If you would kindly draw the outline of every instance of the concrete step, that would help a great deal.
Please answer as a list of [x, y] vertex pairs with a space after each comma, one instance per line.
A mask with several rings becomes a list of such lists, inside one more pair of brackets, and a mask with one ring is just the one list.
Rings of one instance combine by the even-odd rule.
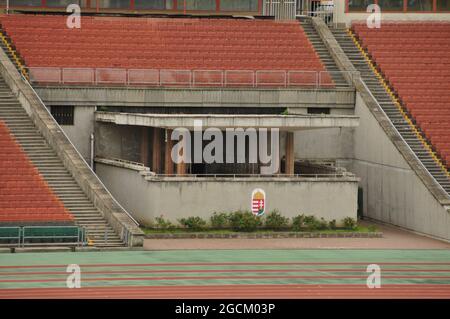
[[[0, 82], [0, 117], [7, 125], [14, 137], [18, 142], [54, 192], [58, 196], [65, 206], [73, 215], [78, 225], [86, 227], [88, 236], [94, 240], [94, 244], [103, 247], [124, 247], [123, 243], [112, 228], [90, 201], [70, 174], [54, 151], [40, 134], [27, 114], [5, 83]], [[105, 240], [105, 233], [108, 235]]]
[[441, 168], [436, 163], [422, 143], [417, 137], [408, 123], [404, 119], [402, 115], [393, 103], [392, 99], [381, 84], [379, 79], [375, 75], [369, 67], [366, 61], [354, 44], [352, 40], [344, 30], [333, 30], [336, 39], [355, 67], [360, 73], [362, 78], [376, 99], [398, 131], [422, 163], [439, 184], [450, 194], [449, 180]]

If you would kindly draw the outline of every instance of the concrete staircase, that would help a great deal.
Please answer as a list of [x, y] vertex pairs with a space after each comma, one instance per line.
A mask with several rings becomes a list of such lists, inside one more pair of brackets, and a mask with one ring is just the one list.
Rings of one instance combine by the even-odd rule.
[[[18, 63], [18, 62], [14, 57], [11, 51], [10, 51], [2, 40], [0, 40], [0, 46], [1, 48], [5, 53], [16, 68], [19, 73], [23, 72], [22, 71], [21, 68]], [[0, 33], [5, 37], [8, 42], [12, 47], [16, 56], [20, 63], [24, 66], [23, 60], [22, 58], [15, 49], [12, 45], [10, 39], [6, 33], [5, 33], [1, 27], [0, 28]]]
[[393, 102], [391, 97], [386, 91], [351, 38], [345, 29], [331, 29], [334, 36], [347, 56], [354, 66], [360, 73], [363, 80], [400, 134], [417, 156], [429, 172], [448, 194], [450, 194], [450, 179], [442, 167], [437, 164], [410, 126]]
[[3, 79], [4, 78], [0, 78], [0, 118], [5, 122], [16, 139], [54, 192], [60, 199], [75, 218], [78, 225], [86, 228], [88, 238], [93, 241], [94, 246], [99, 247], [112, 247], [125, 246], [122, 241], [111, 227], [105, 220], [100, 212], [87, 197], [65, 167], [60, 159], [36, 128], [26, 112]]
[[348, 88], [348, 84], [346, 81], [327, 48], [312, 24], [310, 19], [305, 19], [300, 22], [305, 32], [324, 65], [325, 65], [326, 69], [330, 74], [337, 88]]

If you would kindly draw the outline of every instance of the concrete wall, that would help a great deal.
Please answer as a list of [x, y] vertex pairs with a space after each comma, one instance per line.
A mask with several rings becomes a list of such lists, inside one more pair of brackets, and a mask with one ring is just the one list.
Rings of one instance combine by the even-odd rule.
[[90, 136], [94, 131], [94, 118], [95, 106], [74, 106], [74, 125], [60, 125], [68, 137], [86, 161], [88, 164], [90, 161], [90, 155], [91, 149], [90, 140]]
[[282, 106], [286, 108], [330, 107], [354, 108], [355, 90], [350, 88], [346, 89], [233, 89], [169, 88], [141, 88], [127, 87], [123, 88], [99, 87], [73, 87], [37, 87], [36, 90], [45, 103], [51, 105], [86, 105], [109, 106], [176, 107], [278, 107]]
[[349, 160], [353, 158], [353, 128], [331, 128], [329, 129], [323, 129], [299, 131], [294, 133], [294, 155], [296, 159], [319, 160], [330, 160], [334, 161], [339, 160]]
[[355, 114], [360, 116], [360, 126], [354, 129], [354, 159], [351, 171], [361, 178], [360, 184], [364, 191], [364, 214], [368, 217], [443, 239], [450, 240], [450, 215], [445, 208], [432, 194], [394, 145], [370, 111], [358, 93], [357, 96]]
[[140, 162], [140, 147], [142, 135], [140, 129], [142, 128], [135, 126], [122, 126], [113, 124], [96, 122], [95, 127], [95, 152], [96, 156], [108, 158], [117, 158], [135, 162]]
[[[158, 89], [132, 88], [128, 89], [120, 88], [112, 88], [108, 90], [104, 88], [58, 88], [47, 87], [36, 89], [43, 100], [50, 105], [75, 105], [75, 126], [63, 126], [64, 130], [85, 159], [89, 161], [90, 151], [89, 136], [93, 129], [91, 125], [93, 120], [90, 113], [90, 105], [105, 106], [119, 105], [124, 106], [188, 106], [259, 107], [286, 107], [294, 114], [307, 114], [307, 107], [330, 107], [332, 115], [353, 115], [355, 94], [353, 89], [330, 90], [267, 90], [225, 89], [170, 89], [164, 90]], [[348, 137], [353, 129], [324, 129], [305, 132], [296, 132], [295, 139], [296, 158], [316, 160], [347, 159], [352, 156], [352, 151], [348, 149]], [[135, 148], [130, 135], [124, 130], [120, 130], [121, 134], [108, 137], [120, 144], [114, 145], [111, 141], [105, 145], [106, 135], [96, 136], [96, 154], [105, 157], [116, 157], [138, 162], [135, 152], [123, 152], [125, 148]], [[109, 134], [102, 130], [101, 134]], [[140, 138], [138, 133], [134, 138]], [[111, 153], [106, 152], [107, 148]]]
[[291, 217], [301, 214], [310, 214], [330, 220], [334, 219], [338, 222], [346, 217], [356, 218], [357, 210], [357, 188], [358, 180], [352, 177], [344, 178], [339, 181], [325, 178], [321, 181], [278, 179], [239, 179], [235, 180], [227, 179], [200, 179], [196, 180], [188, 178], [154, 180], [148, 181], [135, 170], [101, 163], [96, 163], [96, 172], [108, 188], [120, 202], [140, 223], [147, 224], [151, 222], [155, 216], [165, 215], [164, 217], [174, 221], [183, 217], [200, 216], [206, 219], [214, 212], [229, 212], [241, 209], [250, 211], [251, 201], [251, 193], [256, 188], [262, 188], [266, 191], [267, 211], [278, 209], [284, 216]]
[[[329, 128], [325, 129], [300, 130], [294, 133], [294, 155], [296, 159], [338, 162], [336, 166], [340, 166], [342, 161], [347, 162], [353, 158], [353, 128]], [[118, 158], [136, 162], [140, 162], [140, 150], [141, 136], [140, 127], [132, 126], [126, 126], [100, 122], [96, 122], [95, 135], [95, 152], [96, 156], [107, 158]], [[280, 155], [284, 156], [284, 132], [280, 132]], [[349, 168], [348, 164], [342, 167]]]

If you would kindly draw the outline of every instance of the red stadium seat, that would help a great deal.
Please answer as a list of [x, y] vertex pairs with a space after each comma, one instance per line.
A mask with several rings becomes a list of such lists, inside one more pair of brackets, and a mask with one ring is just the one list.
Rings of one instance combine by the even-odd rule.
[[[83, 17], [83, 26], [80, 30], [67, 28], [65, 19], [61, 16], [45, 15], [27, 15], [26, 19], [20, 15], [0, 15], [0, 22], [28, 67], [140, 69], [207, 70], [284, 70], [287, 77], [287, 71], [296, 70], [326, 72], [325, 68], [301, 26], [298, 22], [277, 23], [271, 20], [215, 19], [199, 18], [181, 19], [145, 18]], [[35, 82], [48, 84], [60, 82], [62, 78], [61, 71], [39, 70], [32, 69], [31, 74]], [[96, 83], [104, 84], [111, 83], [115, 85], [127, 83], [120, 71], [105, 78], [101, 73]], [[81, 84], [95, 82], [91, 77], [69, 71], [67, 83]], [[327, 86], [335, 86], [329, 75], [323, 83]], [[279, 81], [264, 80], [261, 84], [283, 82]], [[214, 86], [214, 82], [204, 84]]]
[[450, 22], [400, 22], [396, 23], [384, 22], [382, 30], [370, 29], [363, 23], [356, 23], [351, 27], [378, 66], [385, 77], [398, 94], [403, 103], [427, 137], [432, 143], [450, 169], [450, 154], [449, 150], [450, 140], [450, 75]]
[[0, 119], [0, 147], [1, 151], [0, 158], [0, 226], [2, 222], [14, 222], [15, 224], [35, 222], [48, 222], [48, 223], [73, 221], [73, 217], [58, 198], [52, 193], [45, 180], [44, 180], [9, 132], [7, 127]]

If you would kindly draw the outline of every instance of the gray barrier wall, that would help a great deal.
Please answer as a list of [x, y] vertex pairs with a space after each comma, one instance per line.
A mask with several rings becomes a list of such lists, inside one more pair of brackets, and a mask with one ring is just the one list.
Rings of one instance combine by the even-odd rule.
[[238, 179], [222, 178], [162, 178], [158, 180], [148, 180], [136, 170], [97, 162], [96, 167], [97, 174], [126, 209], [133, 212], [133, 216], [142, 224], [148, 224], [156, 217], [164, 214], [164, 218], [174, 221], [182, 217], [199, 216], [207, 219], [215, 212], [229, 212], [239, 210], [251, 210], [251, 192], [257, 188], [262, 188], [266, 192], [267, 211], [278, 209], [284, 216], [293, 217], [300, 214], [313, 215], [329, 220], [334, 219], [338, 222], [347, 217], [357, 218], [357, 197], [358, 179], [354, 177], [328, 178], [322, 178], [318, 179], [308, 178], [295, 179], [291, 178], [242, 178]]
[[364, 191], [364, 208], [365, 216], [412, 230], [434, 237], [450, 241], [450, 205], [446, 208], [428, 189], [386, 134], [359, 94], [357, 94], [356, 107], [356, 115], [360, 116], [360, 126], [355, 128], [354, 139], [354, 148], [355, 156], [351, 170], [362, 179], [360, 184]]

